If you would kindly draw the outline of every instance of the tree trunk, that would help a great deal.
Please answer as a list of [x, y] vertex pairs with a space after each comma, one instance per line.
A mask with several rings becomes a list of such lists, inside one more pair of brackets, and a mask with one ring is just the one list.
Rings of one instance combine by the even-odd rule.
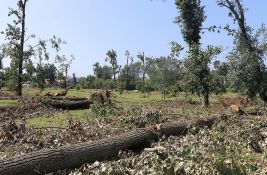
[[202, 102], [202, 107], [207, 108], [209, 105], [209, 93], [210, 92], [206, 91], [203, 93]]
[[88, 98], [78, 97], [69, 97], [55, 96], [56, 97], [53, 96], [49, 98], [52, 98], [50, 99], [57, 100], [61, 100], [76, 101], [83, 101], [88, 100]]
[[113, 73], [114, 83], [116, 87], [116, 74], [114, 68], [113, 69]]
[[24, 1], [24, 4], [22, 1], [22, 17], [21, 30], [22, 30], [20, 41], [19, 51], [18, 66], [17, 89], [17, 95], [20, 96], [22, 95], [22, 76], [23, 70], [22, 72], [23, 67], [24, 53], [24, 46], [25, 30], [25, 15], [26, 17], [25, 13], [26, 3], [28, 1]]
[[128, 62], [129, 58], [127, 56], [127, 62], [126, 66], [127, 64], [126, 75], [126, 90], [129, 90], [129, 79], [130, 81], [129, 76], [129, 66]]
[[202, 88], [203, 88], [202, 93], [202, 107], [207, 108], [209, 105], [209, 85], [204, 81], [206, 80], [201, 80]]
[[75, 100], [71, 101], [72, 100], [63, 100], [47, 99], [42, 99], [42, 103], [47, 106], [50, 106], [55, 108], [64, 109], [89, 109], [89, 108], [92, 103], [91, 101], [87, 100], [83, 100], [79, 101]]
[[46, 149], [35, 152], [29, 153], [24, 155], [20, 155], [0, 160], [0, 175], [14, 175], [37, 174], [43, 174], [52, 172], [56, 171], [60, 169], [68, 169], [75, 168], [80, 166], [84, 163], [88, 163], [93, 162], [97, 160], [99, 161], [111, 158], [117, 156], [120, 150], [134, 150], [142, 148], [149, 146], [150, 142], [158, 140], [158, 138], [164, 135], [168, 136], [173, 135], [186, 135], [188, 128], [193, 126], [198, 127], [211, 127], [218, 116], [216, 117], [210, 117], [206, 119], [201, 119], [189, 122], [179, 122], [165, 123], [151, 127], [139, 129], [117, 136], [113, 138], [97, 140], [73, 145], [65, 146], [55, 149], [46, 150]]
[[64, 84], [64, 88], [66, 91], [67, 87], [67, 75], [68, 69], [66, 64], [65, 67], [66, 65], [65, 69], [65, 73]]

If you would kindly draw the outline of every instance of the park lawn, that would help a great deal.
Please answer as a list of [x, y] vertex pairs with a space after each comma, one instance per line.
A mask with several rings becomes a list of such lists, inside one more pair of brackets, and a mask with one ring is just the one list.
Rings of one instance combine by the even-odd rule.
[[[59, 112], [54, 115], [55, 116], [49, 117], [44, 117], [42, 116], [34, 118], [27, 119], [26, 125], [32, 127], [36, 128], [49, 127], [58, 127], [63, 128], [67, 127], [68, 123], [68, 119], [71, 117], [74, 121], [80, 121], [83, 123], [93, 120], [98, 116], [96, 114], [87, 109], [81, 110], [74, 110]], [[161, 92], [152, 92], [148, 99], [147, 94], [143, 94], [137, 91], [127, 91], [120, 94], [116, 92], [113, 92], [113, 100], [124, 105], [142, 106], [146, 106], [149, 108], [153, 109], [157, 108], [155, 104], [161, 104], [165, 107], [165, 104], [162, 99], [162, 95]], [[201, 108], [201, 106], [189, 106], [184, 104], [178, 107], [170, 107], [166, 102], [166, 110], [168, 107], [167, 113], [177, 114], [182, 115], [186, 115], [189, 117], [195, 117], [205, 116], [210, 112]], [[102, 90], [82, 89], [79, 90], [75, 89], [70, 89], [67, 95], [73, 97], [88, 97], [94, 92], [98, 92]], [[199, 97], [192, 95], [185, 95], [185, 93], [178, 93], [175, 98], [169, 95], [166, 96], [166, 101], [174, 101], [179, 100], [189, 102], [190, 100], [199, 101]], [[32, 94], [38, 92], [38, 89], [30, 88], [25, 88], [24, 90], [25, 94]], [[49, 91], [52, 93], [63, 91], [63, 89], [54, 89], [50, 88], [45, 90], [42, 94], [43, 94]], [[215, 98], [215, 96], [212, 97]]]
[[26, 126], [35, 128], [52, 127], [66, 128], [68, 124], [68, 119], [73, 119], [73, 121], [79, 121], [83, 123], [85, 123], [89, 120], [91, 120], [93, 119], [95, 115], [94, 115], [87, 109], [83, 109], [79, 110], [73, 110], [61, 112], [59, 112], [53, 116], [49, 117], [42, 117], [42, 116], [34, 118], [27, 119], [26, 124]]
[[21, 101], [17, 100], [7, 99], [9, 100], [0, 100], [0, 106], [18, 106], [23, 104]]
[[[42, 91], [39, 90], [41, 89], [35, 88], [29, 87], [31, 88], [23, 88], [23, 94], [28, 95], [43, 95], [49, 92], [53, 94], [60, 92], [62, 92], [65, 90], [62, 88], [46, 88]], [[67, 94], [67, 96], [72, 97], [89, 97], [93, 92], [97, 92], [102, 90], [90, 89], [78, 89], [80, 90], [74, 89], [70, 89]]]

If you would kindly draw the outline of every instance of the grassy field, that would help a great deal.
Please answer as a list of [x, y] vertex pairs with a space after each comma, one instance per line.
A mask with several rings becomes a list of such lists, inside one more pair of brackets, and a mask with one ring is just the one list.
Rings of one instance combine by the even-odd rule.
[[[191, 106], [180, 102], [181, 101], [192, 103], [200, 103], [200, 98], [196, 96], [191, 95], [187, 95], [184, 93], [178, 93], [176, 97], [168, 95], [166, 97], [166, 101], [163, 101], [161, 92], [152, 92], [148, 98], [148, 94], [144, 94], [137, 91], [127, 91], [122, 94], [118, 94], [117, 92], [112, 92], [112, 100], [117, 103], [121, 105], [128, 106], [132, 106], [133, 108], [140, 107], [144, 111], [154, 110], [158, 110], [165, 115], [186, 115], [189, 117], [197, 117], [206, 115], [212, 111], [219, 110], [220, 106], [211, 105], [210, 109], [202, 109], [199, 105], [195, 105]], [[102, 117], [88, 109], [81, 110], [59, 111], [52, 116], [48, 117], [41, 116], [27, 119], [26, 124], [27, 126], [31, 126], [39, 128], [44, 127], [66, 127], [68, 124], [68, 119], [71, 118], [75, 121], [79, 121], [83, 123], [89, 121], [98, 117]], [[64, 91], [63, 89], [53, 88], [48, 88], [41, 92], [36, 88], [24, 88], [23, 91], [24, 94], [33, 96], [38, 95], [43, 95], [48, 92], [50, 92], [53, 94]], [[102, 91], [100, 90], [82, 89], [78, 90], [74, 89], [69, 89], [67, 96], [74, 97], [89, 97], [92, 93]], [[0, 100], [0, 106], [15, 105], [21, 105], [22, 103], [17, 100]], [[211, 97], [212, 101], [217, 100], [222, 97], [221, 96], [212, 95]], [[104, 108], [99, 108], [100, 112], [105, 111], [103, 112], [110, 113]], [[107, 114], [108, 117], [112, 114]]]
[[93, 119], [94, 117], [94, 115], [88, 110], [90, 109], [84, 109], [82, 110], [74, 110], [63, 112], [59, 112], [54, 115], [55, 116], [47, 117], [42, 117], [42, 116], [34, 118], [31, 118], [26, 121], [26, 126], [31, 127], [38, 128], [49, 127], [53, 127], [66, 128], [66, 127], [68, 124], [68, 119], [70, 119], [70, 118], [75, 121], [79, 121], [83, 123], [85, 123], [88, 121]]
[[18, 106], [23, 104], [21, 101], [17, 100], [0, 100], [0, 106]]
[[[144, 94], [138, 91], [127, 91], [121, 94], [114, 92], [112, 93], [113, 97], [114, 100], [120, 103], [127, 104], [139, 104], [162, 101], [162, 96], [161, 92], [152, 92], [148, 97], [148, 94]], [[53, 94], [64, 91], [64, 89], [58, 88], [47, 88], [42, 92], [40, 92], [40, 90], [36, 88], [23, 88], [23, 93], [27, 95], [43, 95], [49, 92]], [[100, 92], [102, 90], [96, 89], [79, 89], [81, 90], [74, 89], [70, 89], [67, 94], [67, 96], [72, 97], [89, 97], [92, 93], [96, 92]], [[199, 97], [191, 95], [187, 97], [186, 97], [184, 93], [178, 93], [176, 97], [175, 97], [168, 95], [166, 96], [166, 100], [173, 100], [178, 99], [191, 98], [195, 100], [200, 98]]]
[[[201, 174], [214, 174], [214, 172], [221, 172], [219, 174], [263, 174], [265, 172], [267, 153], [266, 147], [261, 140], [255, 140], [260, 138], [259, 131], [267, 132], [265, 127], [267, 110], [261, 106], [256, 106], [255, 110], [259, 112], [252, 115], [240, 115], [233, 113], [222, 105], [221, 101], [224, 96], [237, 96], [238, 94], [229, 93], [221, 95], [210, 95], [210, 108], [202, 108], [200, 98], [196, 96], [180, 93], [175, 97], [168, 95], [164, 102], [160, 92], [155, 92], [151, 93], [149, 98], [144, 94], [134, 91], [127, 91], [122, 94], [112, 93], [113, 106], [94, 104], [89, 109], [77, 110], [59, 110], [42, 107], [26, 112], [37, 114], [27, 117], [26, 115], [26, 132], [19, 129], [25, 120], [22, 120], [20, 111], [13, 112], [10, 116], [15, 117], [16, 127], [10, 121], [5, 123], [0, 123], [0, 127], [4, 124], [10, 125], [10, 128], [18, 128], [14, 133], [16, 142], [7, 142], [8, 146], [0, 148], [0, 157], [9, 157], [15, 155], [34, 151], [45, 148], [55, 148], [59, 146], [112, 137], [137, 128], [142, 128], [161, 123], [177, 121], [185, 121], [193, 119], [205, 118], [211, 114], [215, 114], [219, 111], [225, 112], [225, 116], [223, 120], [219, 120], [213, 125], [212, 129], [201, 129], [200, 132], [196, 132], [195, 127], [188, 129], [189, 134], [182, 137], [176, 137], [164, 138], [152, 144], [151, 147], [161, 146], [166, 149], [163, 153], [153, 152], [149, 153], [145, 151], [137, 154], [130, 152], [124, 152], [117, 162], [116, 160], [102, 162], [103, 165], [111, 170], [116, 164], [120, 169], [121, 174], [126, 174], [125, 165], [134, 165], [136, 172], [145, 170], [148, 172], [152, 169], [159, 174], [169, 174], [161, 167], [167, 166], [179, 169], [182, 162], [188, 174], [196, 174], [195, 170], [201, 170]], [[87, 97], [100, 90], [71, 89], [67, 96], [83, 97]], [[13, 105], [21, 105], [22, 103], [17, 100], [0, 100], [0, 106]], [[25, 95], [30, 95], [34, 96], [40, 93], [38, 89], [28, 88], [23, 91]], [[256, 149], [249, 143], [254, 143], [260, 145], [262, 149], [262, 153], [257, 153], [252, 149]], [[63, 91], [62, 89], [46, 89], [42, 95], [49, 91], [52, 93]], [[99, 168], [97, 167], [92, 169], [88, 169], [89, 174], [97, 174]], [[159, 155], [168, 157], [163, 159]]]

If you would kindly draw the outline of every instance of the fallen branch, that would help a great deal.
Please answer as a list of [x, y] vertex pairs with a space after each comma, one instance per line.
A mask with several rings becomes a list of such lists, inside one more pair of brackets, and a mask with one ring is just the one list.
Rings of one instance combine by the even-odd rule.
[[95, 119], [97, 123], [100, 128], [104, 128], [103, 127], [99, 122], [97, 119]]
[[145, 148], [144, 151], [147, 152], [155, 152], [162, 151], [166, 151], [166, 148], [161, 146], [156, 146], [158, 147], [149, 148]]

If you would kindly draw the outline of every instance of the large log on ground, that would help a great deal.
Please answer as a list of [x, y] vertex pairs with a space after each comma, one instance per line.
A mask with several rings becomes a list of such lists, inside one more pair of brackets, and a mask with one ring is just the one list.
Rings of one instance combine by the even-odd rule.
[[77, 101], [81, 101], [88, 100], [88, 98], [76, 97], [64, 97], [56, 96], [54, 97], [49, 97], [50, 99], [57, 100], [62, 100]]
[[190, 127], [199, 127], [197, 128], [206, 127], [210, 128], [213, 125], [214, 121], [219, 117], [217, 116], [212, 116], [207, 118], [201, 119], [199, 119], [192, 122], [188, 121], [182, 121], [178, 122], [166, 123], [160, 124], [160, 131], [161, 135], [164, 135], [168, 137], [168, 136], [173, 135], [186, 135]]
[[43, 174], [56, 171], [60, 169], [69, 169], [78, 167], [85, 163], [104, 160], [109, 158], [117, 156], [120, 150], [133, 150], [143, 148], [148, 146], [151, 141], [156, 141], [160, 136], [165, 135], [180, 135], [184, 134], [188, 127], [202, 127], [206, 126], [210, 127], [214, 122], [216, 118], [212, 116], [211, 118], [192, 121], [192, 122], [167, 123], [151, 127], [141, 129], [137, 129], [133, 131], [111, 138], [77, 144], [68, 146], [64, 146], [56, 149], [44, 150], [39, 151], [0, 160], [0, 175], [14, 175], [39, 174]]
[[83, 100], [79, 101], [75, 100], [64, 100], [48, 99], [44, 99], [46, 100], [42, 100], [42, 103], [47, 106], [50, 106], [55, 108], [66, 109], [88, 109], [92, 103], [91, 101], [87, 100]]

